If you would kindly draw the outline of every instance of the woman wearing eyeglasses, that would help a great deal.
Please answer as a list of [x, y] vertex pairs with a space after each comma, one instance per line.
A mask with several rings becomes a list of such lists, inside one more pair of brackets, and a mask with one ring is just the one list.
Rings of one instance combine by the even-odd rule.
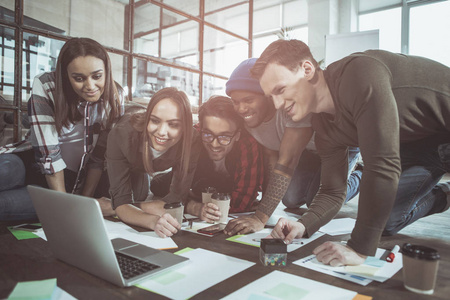
[[[195, 141], [197, 133], [192, 129], [192, 116], [189, 101], [185, 93], [174, 88], [163, 88], [153, 95], [148, 105], [147, 110], [132, 114], [126, 114], [111, 131], [108, 138], [106, 157], [109, 178], [112, 203], [118, 217], [126, 223], [153, 230], [161, 237], [172, 236], [181, 228], [181, 224], [164, 210], [164, 204], [168, 203], [181, 202], [185, 203], [188, 195], [201, 144]], [[153, 186], [154, 182], [149, 180], [158, 172], [166, 171], [172, 168], [173, 176], [168, 191], [161, 198], [156, 200], [148, 199], [150, 186]]]
[[[186, 212], [199, 217], [203, 220], [209, 222], [218, 221], [220, 214], [217, 206], [212, 203], [202, 204], [202, 191], [208, 187], [213, 187], [219, 192], [230, 194], [230, 213], [254, 211], [258, 203], [257, 198], [258, 194], [262, 189], [264, 175], [263, 170], [263, 158], [260, 145], [242, 128], [242, 119], [235, 111], [230, 98], [221, 96], [213, 96], [199, 108], [199, 124], [194, 127], [200, 132], [202, 146], [192, 185], [192, 194], [185, 208]], [[152, 186], [152, 192], [157, 195], [164, 193], [168, 189], [171, 173], [156, 177]]]
[[124, 99], [112, 77], [111, 65], [107, 50], [95, 41], [87, 38], [73, 38], [65, 43], [59, 55], [55, 72], [48, 72], [37, 76], [34, 80], [31, 97], [28, 103], [28, 112], [31, 128], [26, 140], [0, 148], [0, 171], [0, 220], [27, 219], [35, 217], [34, 209], [25, 186], [29, 184], [35, 184], [63, 192], [71, 192], [98, 198], [104, 215], [113, 214], [110, 202], [107, 184], [98, 184], [104, 172], [104, 157], [107, 135], [112, 125], [123, 112]]

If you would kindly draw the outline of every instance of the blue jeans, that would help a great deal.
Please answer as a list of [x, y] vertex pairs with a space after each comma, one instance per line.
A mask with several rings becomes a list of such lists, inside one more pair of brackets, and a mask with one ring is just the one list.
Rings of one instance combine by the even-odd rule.
[[422, 141], [400, 145], [400, 152], [402, 171], [399, 181], [398, 189], [394, 205], [384, 230], [383, 235], [393, 235], [408, 225], [423, 217], [436, 213], [442, 212], [447, 204], [447, 194], [435, 185], [440, 181], [444, 174], [450, 171], [450, 144], [440, 144], [443, 142], [449, 142], [441, 139], [437, 141], [430, 138]]
[[26, 170], [23, 161], [16, 154], [0, 154], [0, 221], [13, 220], [23, 220], [36, 218], [36, 214], [31, 199], [25, 186]]
[[[0, 154], [0, 221], [13, 220], [24, 220], [37, 218], [35, 210], [25, 185], [36, 185], [48, 188], [45, 176], [32, 168], [31, 165], [34, 160], [34, 153], [32, 151], [15, 154]], [[94, 194], [94, 198], [109, 197], [109, 183], [106, 171], [104, 171]], [[76, 173], [65, 168], [64, 173], [65, 186], [67, 191], [72, 191], [76, 177]]]
[[[283, 204], [289, 208], [296, 208], [306, 203], [308, 207], [311, 203], [319, 188], [320, 183], [321, 163], [319, 155], [310, 151], [304, 150], [301, 156], [297, 167], [294, 172], [291, 182], [283, 199]], [[352, 172], [360, 156], [359, 148], [351, 148], [349, 150], [349, 173], [348, 177], [346, 202], [356, 196], [359, 192], [359, 186], [362, 174], [361, 170], [354, 171]]]

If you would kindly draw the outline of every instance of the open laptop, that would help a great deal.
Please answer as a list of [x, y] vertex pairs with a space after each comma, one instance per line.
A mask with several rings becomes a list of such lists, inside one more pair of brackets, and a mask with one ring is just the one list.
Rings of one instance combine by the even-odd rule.
[[[120, 286], [131, 286], [157, 273], [187, 261], [187, 258], [119, 238], [109, 240], [98, 200], [91, 198], [55, 191], [34, 186], [27, 186], [28, 190], [52, 251], [57, 258], [63, 261]], [[118, 263], [128, 265], [120, 268]], [[139, 265], [138, 267], [129, 266], [130, 264]]]

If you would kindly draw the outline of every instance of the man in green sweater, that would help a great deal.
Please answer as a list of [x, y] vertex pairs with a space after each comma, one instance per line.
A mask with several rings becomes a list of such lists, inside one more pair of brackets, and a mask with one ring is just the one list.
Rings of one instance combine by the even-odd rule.
[[429, 59], [374, 50], [353, 54], [332, 64], [324, 71], [319, 68], [307, 45], [297, 40], [279, 40], [268, 46], [251, 70], [253, 76], [259, 80], [265, 94], [272, 97], [276, 108], [285, 110], [295, 122], [312, 112], [312, 125], [316, 133], [315, 142], [322, 161], [321, 186], [308, 210], [297, 222], [280, 219], [271, 235], [290, 243], [294, 237], [310, 236], [335, 216], [344, 202], [346, 194], [348, 146], [359, 147], [365, 164], [360, 189], [357, 221], [347, 245], [329, 242], [322, 244], [313, 251], [319, 261], [333, 266], [361, 264], [367, 256], [374, 255], [382, 233], [392, 235], [421, 217], [445, 211], [450, 207], [450, 184], [437, 184], [443, 175], [450, 170], [450, 68]]

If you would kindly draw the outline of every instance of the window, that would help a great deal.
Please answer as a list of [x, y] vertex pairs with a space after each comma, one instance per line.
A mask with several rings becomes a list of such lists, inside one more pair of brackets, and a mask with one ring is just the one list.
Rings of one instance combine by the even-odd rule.
[[409, 54], [427, 57], [442, 63], [450, 67], [450, 57], [449, 53], [450, 49], [450, 41], [448, 31], [450, 27], [450, 1], [445, 1], [426, 5], [411, 7], [410, 11], [409, 46]]
[[[54, 71], [61, 47], [71, 37], [88, 37], [96, 40], [106, 48], [111, 59], [114, 79], [123, 87], [130, 100], [146, 104], [154, 93], [161, 88], [172, 86], [185, 91], [191, 102], [194, 114], [200, 104], [214, 94], [224, 94], [225, 82], [235, 66], [249, 56], [250, 0], [155, 0], [151, 1], [107, 0], [57, 0], [0, 0], [0, 28], [2, 57], [0, 63], [2, 74], [0, 81], [0, 121], [6, 117], [9, 123], [4, 127], [0, 122], [0, 145], [23, 138], [20, 128], [26, 128], [22, 121], [27, 122], [26, 103], [30, 97], [32, 85], [35, 76], [43, 72]], [[16, 2], [23, 14], [23, 24], [17, 24], [15, 18]], [[15, 60], [17, 53], [22, 53], [21, 62]], [[19, 34], [22, 38], [22, 43], [15, 37]]]
[[401, 52], [401, 7], [396, 7], [398, 8], [389, 9], [362, 15], [360, 15], [359, 20], [359, 30], [364, 31], [378, 29], [379, 31], [379, 47], [380, 49], [398, 53]]

